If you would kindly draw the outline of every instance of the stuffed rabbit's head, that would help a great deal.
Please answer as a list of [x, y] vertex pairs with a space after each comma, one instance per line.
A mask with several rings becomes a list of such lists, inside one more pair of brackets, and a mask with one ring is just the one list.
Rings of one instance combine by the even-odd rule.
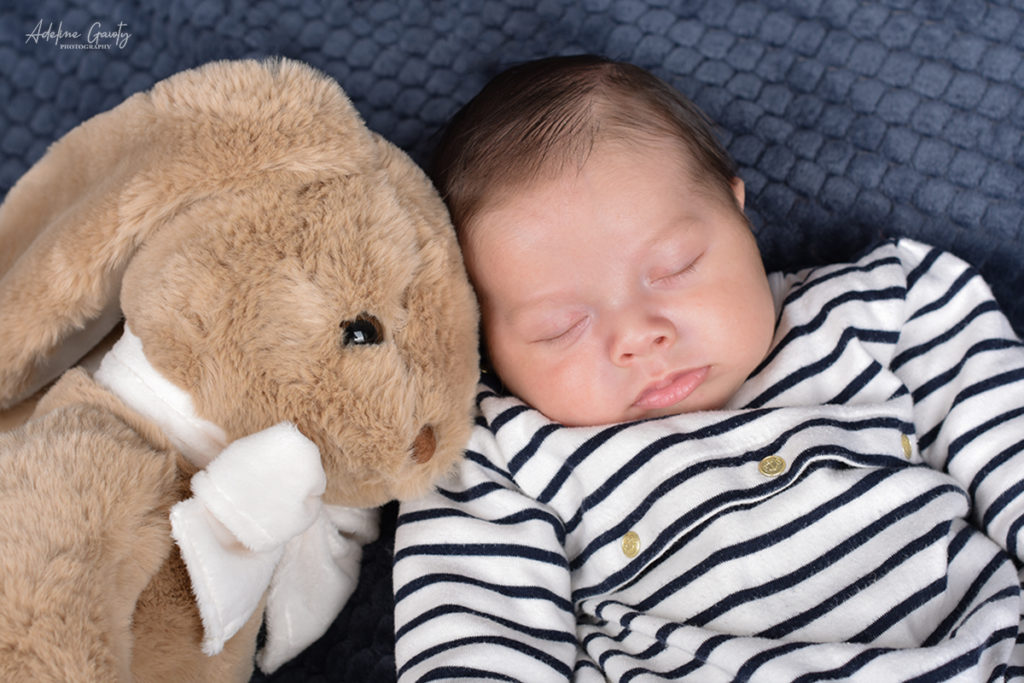
[[[428, 180], [403, 153], [366, 129], [336, 83], [294, 62], [236, 62], [216, 64], [180, 74], [76, 130], [55, 147], [13, 191], [0, 213], [0, 240], [9, 216], [44, 214], [39, 236], [17, 256], [0, 283], [0, 296], [27, 301], [31, 295], [55, 311], [45, 328], [20, 320], [21, 338], [0, 337], [4, 345], [21, 346], [22, 366], [45, 368], [55, 349], [103, 318], [120, 283], [120, 308], [154, 369], [191, 396], [196, 412], [235, 439], [288, 419], [319, 446], [328, 481], [325, 503], [366, 506], [421, 493], [456, 460], [468, 435], [477, 366], [477, 311], [447, 215]], [[93, 136], [78, 147], [102, 144], [104, 135], [139, 136], [129, 147], [90, 188], [58, 188], [55, 194], [72, 198], [56, 212], [31, 193], [61, 170], [37, 168], [69, 163], [89, 150], [69, 149], [72, 136], [91, 126]], [[32, 384], [32, 376], [0, 367], [0, 387], [11, 397]], [[83, 210], [93, 230], [61, 225], [70, 211]], [[47, 278], [63, 277], [62, 292], [42, 286]]]
[[184, 212], [142, 248], [125, 274], [121, 300], [127, 322], [142, 341], [148, 358], [167, 378], [192, 393], [199, 414], [221, 426], [232, 439], [288, 419], [319, 446], [328, 479], [327, 503], [370, 504], [418, 493], [452, 462], [468, 435], [468, 419], [476, 368], [475, 310], [443, 209], [402, 155], [378, 139], [379, 160], [362, 173], [249, 187], [202, 202]]

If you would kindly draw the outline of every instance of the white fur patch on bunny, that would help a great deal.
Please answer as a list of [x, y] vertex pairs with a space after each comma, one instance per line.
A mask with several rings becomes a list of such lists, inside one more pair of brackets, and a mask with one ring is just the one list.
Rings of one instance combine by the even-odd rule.
[[191, 396], [162, 376], [146, 359], [140, 339], [125, 325], [123, 335], [103, 357], [94, 375], [96, 382], [116, 395], [126, 404], [158, 425], [174, 446], [197, 467], [204, 467], [227, 445], [227, 438], [221, 427], [199, 417], [195, 412]]
[[249, 619], [266, 593], [267, 641], [258, 658], [260, 668], [270, 673], [324, 634], [358, 583], [363, 544], [376, 540], [379, 528], [379, 512], [321, 504], [326, 481], [317, 446], [287, 421], [227, 444], [223, 430], [195, 414], [190, 396], [160, 375], [146, 359], [141, 342], [126, 325], [123, 336], [103, 359], [94, 378], [133, 408], [162, 427], [169, 439], [196, 465], [204, 468], [192, 478], [193, 497], [174, 505], [170, 514], [173, 535], [189, 573], [204, 629], [203, 652], [214, 656]]

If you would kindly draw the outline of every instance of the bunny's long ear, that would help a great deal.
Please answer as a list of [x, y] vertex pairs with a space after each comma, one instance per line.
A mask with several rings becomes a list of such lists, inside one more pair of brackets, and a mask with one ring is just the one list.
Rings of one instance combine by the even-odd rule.
[[146, 96], [137, 94], [112, 110], [86, 121], [59, 140], [12, 188], [0, 208], [0, 408], [11, 405], [33, 393], [85, 354], [116, 324], [120, 316], [117, 299], [121, 276], [135, 246], [140, 240], [141, 224], [129, 225], [119, 215], [120, 196], [140, 169], [151, 163], [152, 150], [144, 142], [152, 136], [139, 137], [139, 131], [152, 119]]
[[173, 230], [174, 219], [205, 199], [246, 186], [265, 184], [272, 174], [296, 174], [313, 179], [319, 173], [347, 174], [366, 167], [372, 154], [368, 130], [337, 83], [315, 69], [291, 60], [243, 60], [212, 63], [174, 75], [69, 132], [13, 187], [0, 209], [0, 410], [28, 396], [82, 356], [118, 322], [120, 283], [135, 251], [157, 230]]

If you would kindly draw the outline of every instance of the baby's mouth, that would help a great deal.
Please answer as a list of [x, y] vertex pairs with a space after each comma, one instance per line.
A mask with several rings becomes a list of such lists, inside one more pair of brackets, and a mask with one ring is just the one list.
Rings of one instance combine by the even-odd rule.
[[701, 385], [706, 378], [709, 370], [708, 365], [704, 367], [689, 369], [674, 373], [650, 383], [638, 396], [634, 402], [632, 407], [648, 410], [655, 410], [667, 408], [677, 404], [686, 398]]

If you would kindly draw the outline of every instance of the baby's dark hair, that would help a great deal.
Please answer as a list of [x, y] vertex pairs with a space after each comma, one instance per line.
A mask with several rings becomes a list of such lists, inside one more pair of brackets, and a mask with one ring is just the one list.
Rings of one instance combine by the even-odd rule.
[[490, 193], [528, 183], [545, 173], [556, 174], [568, 165], [582, 166], [598, 140], [677, 140], [691, 157], [688, 165], [694, 182], [732, 201], [731, 184], [735, 176], [735, 164], [714, 136], [711, 123], [699, 108], [671, 86], [640, 67], [594, 55], [548, 57], [515, 66], [496, 76], [448, 122], [435, 152], [431, 174], [447, 204], [460, 236]]

